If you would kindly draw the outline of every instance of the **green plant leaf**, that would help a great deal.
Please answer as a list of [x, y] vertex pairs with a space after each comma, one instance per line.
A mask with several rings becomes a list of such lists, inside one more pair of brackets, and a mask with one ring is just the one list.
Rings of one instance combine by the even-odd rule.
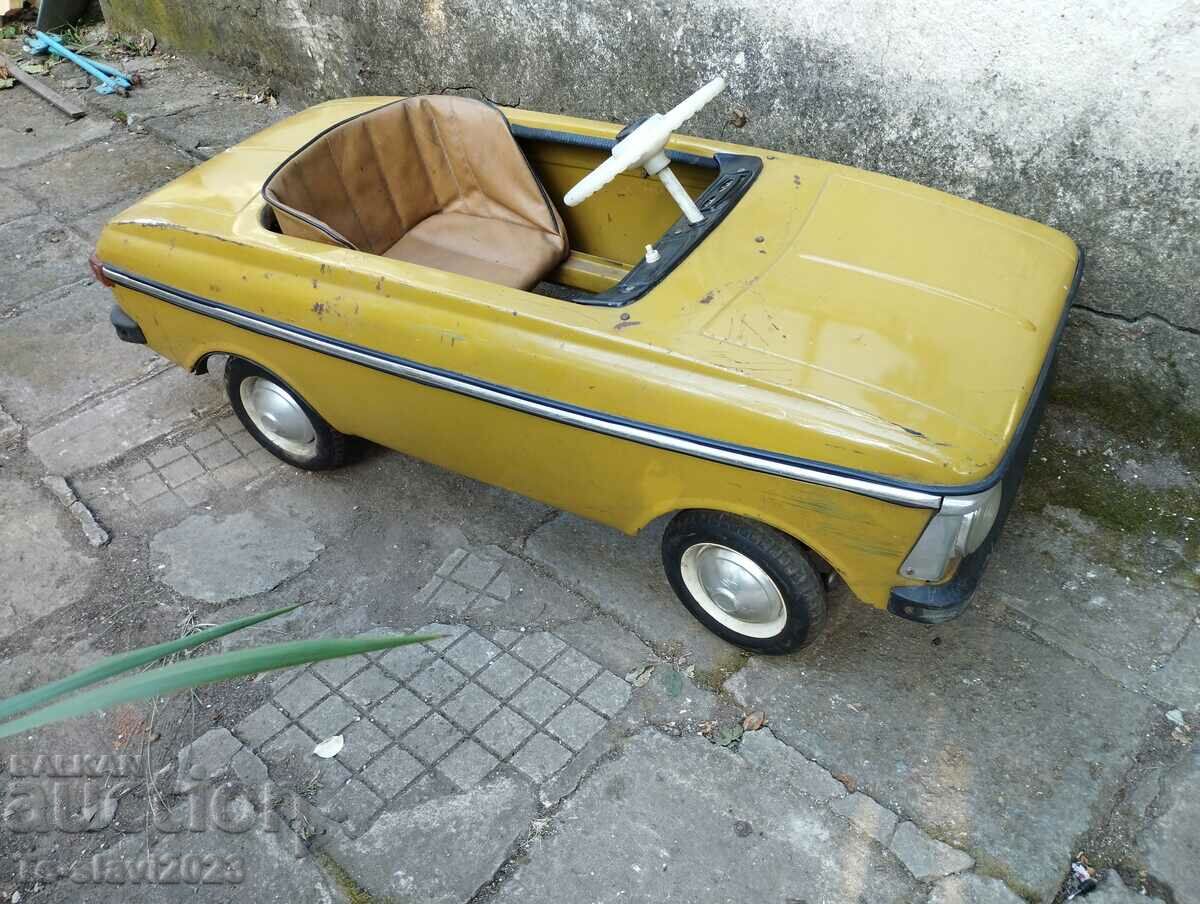
[[91, 690], [16, 719], [0, 726], [0, 739], [41, 726], [121, 704], [253, 674], [437, 639], [438, 635], [321, 639], [282, 643], [186, 660], [123, 679], [107, 686]]
[[56, 698], [75, 690], [94, 684], [180, 651], [188, 649], [294, 610], [299, 606], [294, 605], [232, 621], [168, 642], [131, 651], [106, 658], [96, 665], [39, 688], [35, 688], [0, 702], [0, 722], [20, 712], [45, 705]]

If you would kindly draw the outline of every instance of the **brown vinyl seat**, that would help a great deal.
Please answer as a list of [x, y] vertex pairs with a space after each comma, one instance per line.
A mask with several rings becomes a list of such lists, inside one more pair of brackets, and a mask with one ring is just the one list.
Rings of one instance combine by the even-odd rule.
[[513, 137], [504, 114], [490, 104], [455, 96], [421, 96], [390, 103], [328, 128], [285, 161], [264, 184], [263, 197], [274, 209], [283, 234], [343, 246], [522, 289], [530, 289], [565, 258], [569, 250], [564, 224]]

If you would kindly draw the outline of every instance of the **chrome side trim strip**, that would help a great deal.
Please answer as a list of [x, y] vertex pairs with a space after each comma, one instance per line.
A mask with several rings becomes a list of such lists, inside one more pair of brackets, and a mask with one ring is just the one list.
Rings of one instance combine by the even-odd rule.
[[939, 509], [942, 495], [876, 482], [855, 476], [824, 471], [745, 450], [723, 446], [716, 441], [678, 435], [652, 425], [615, 419], [601, 413], [575, 408], [552, 400], [529, 396], [459, 375], [416, 364], [376, 351], [346, 343], [165, 287], [105, 265], [102, 272], [114, 283], [190, 311], [263, 335], [429, 386], [453, 392], [538, 417], [689, 456], [806, 483], [838, 489], [910, 507]]

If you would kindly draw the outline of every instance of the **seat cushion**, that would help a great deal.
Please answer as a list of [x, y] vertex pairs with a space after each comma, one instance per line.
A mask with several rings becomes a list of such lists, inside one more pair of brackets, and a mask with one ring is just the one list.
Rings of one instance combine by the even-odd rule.
[[398, 100], [347, 120], [317, 136], [282, 164], [264, 185], [263, 196], [274, 207], [281, 231], [289, 235], [332, 243], [511, 285], [532, 285], [566, 256], [569, 250], [562, 221], [511, 134], [507, 120], [496, 107], [467, 98], [439, 95]]
[[410, 230], [383, 254], [388, 257], [522, 289], [531, 288], [562, 260], [562, 245], [546, 232], [503, 220], [489, 219], [458, 213], [448, 212], [433, 215]]

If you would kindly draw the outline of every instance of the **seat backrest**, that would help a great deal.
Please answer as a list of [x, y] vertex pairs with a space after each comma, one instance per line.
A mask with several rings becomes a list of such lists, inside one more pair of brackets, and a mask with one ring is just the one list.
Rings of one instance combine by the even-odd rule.
[[408, 98], [387, 104], [331, 127], [287, 159], [264, 184], [263, 197], [274, 209], [284, 234], [338, 244], [382, 255], [422, 220], [439, 212], [452, 212], [515, 223], [566, 238], [562, 221], [513, 138], [504, 113], [489, 104], [457, 96], [437, 95]]

